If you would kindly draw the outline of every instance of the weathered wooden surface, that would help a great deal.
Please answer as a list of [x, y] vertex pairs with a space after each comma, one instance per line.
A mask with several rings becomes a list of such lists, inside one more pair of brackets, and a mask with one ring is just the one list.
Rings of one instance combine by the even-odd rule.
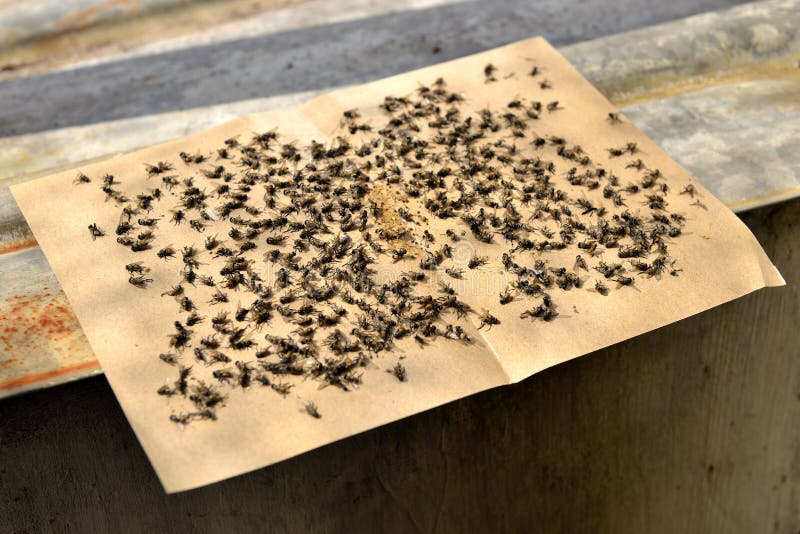
[[0, 531], [229, 532], [233, 531], [318, 532], [370, 532], [725, 533], [797, 533], [800, 529], [800, 357], [796, 330], [800, 317], [800, 199], [746, 213], [743, 217], [787, 279], [788, 287], [761, 291], [700, 315], [545, 371], [517, 385], [489, 391], [317, 450], [269, 468], [191, 492], [166, 496], [159, 484], [103, 377], [99, 377], [0, 402]]
[[[288, 28], [276, 33], [155, 53], [9, 81], [0, 86], [0, 102], [13, 104], [0, 106], [0, 135], [12, 135], [162, 112], [310, 90], [318, 90], [364, 82], [540, 34], [559, 45], [664, 21], [699, 11], [696, 0], [678, 0], [668, 3], [654, 3], [643, 10], [639, 0], [544, 2], [533, 8], [526, 0], [510, 0], [506, 2], [467, 2], [297, 29]], [[737, 2], [705, 0], [702, 10], [724, 7]], [[434, 46], [439, 46], [442, 52], [434, 53]]]
[[[563, 47], [562, 52], [641, 127], [718, 196], [736, 208], [743, 209], [797, 195], [799, 179], [800, 70], [794, 66], [794, 53], [800, 54], [800, 0], [773, 0]], [[208, 70], [207, 84], [197, 89], [210, 98], [212, 88], [227, 94], [234, 87], [256, 78], [266, 94], [274, 90], [274, 73], [299, 81], [294, 71], [338, 85], [363, 76], [379, 77], [396, 71], [395, 59], [414, 66], [465, 53], [522, 35], [532, 18], [545, 28], [558, 29], [557, 39], [569, 38], [564, 28], [584, 28], [584, 36], [598, 29], [586, 29], [594, 4], [569, 12], [571, 26], [557, 22], [567, 15], [546, 3], [536, 17], [529, 12], [515, 20], [508, 17], [522, 8], [514, 2], [500, 6], [437, 6], [438, 0], [419, 0], [411, 5], [420, 12], [386, 15], [389, 4], [348, 0], [352, 8], [344, 20], [359, 19], [359, 23], [345, 22], [321, 8], [302, 18], [298, 8], [280, 11], [258, 36], [251, 20], [224, 27], [215, 33], [216, 42], [203, 32], [184, 39], [152, 43], [150, 47], [103, 59], [101, 64], [0, 84], [0, 102], [20, 91], [35, 91], [30, 110], [15, 123], [31, 129], [30, 121], [49, 120], [67, 106], [77, 122], [94, 121], [95, 100], [72, 102], [82, 91], [132, 106], [148, 112], [147, 106], [119, 88], [137, 74], [169, 69], [171, 84], [159, 83], [147, 94], [170, 107], [182, 107], [195, 91], [192, 81]], [[6, 189], [0, 189], [0, 272], [7, 282], [0, 292], [0, 315], [22, 323], [5, 332], [0, 324], [0, 396], [100, 372], [51, 271]], [[27, 179], [39, 172], [193, 133], [250, 111], [294, 106], [321, 91], [316, 90], [226, 103], [0, 138], [0, 186]], [[441, 30], [448, 38], [442, 52], [435, 55], [425, 34], [388, 34], [389, 22], [416, 21], [424, 13], [437, 17], [451, 16]], [[364, 41], [351, 41], [349, 55], [342, 60], [328, 51], [329, 64], [323, 65], [322, 44], [343, 28], [361, 34]], [[48, 302], [44, 323], [20, 313], [20, 303]], [[304, 49], [293, 69], [275, 71], [280, 54], [297, 54]], [[329, 17], [340, 22], [309, 30], [310, 39], [288, 46], [307, 32], [299, 29]], [[50, 320], [59, 320], [59, 339], [54, 339]], [[477, 8], [484, 16], [481, 25], [471, 18]], [[275, 47], [266, 60], [254, 53]], [[41, 107], [46, 102], [46, 113], [33, 114], [32, 107]], [[249, 39], [231, 39], [240, 29]], [[116, 73], [133, 68], [120, 82]], [[22, 265], [26, 275], [10, 278]], [[464, 28], [463, 35], [451, 36], [456, 27]], [[342, 67], [350, 60], [353, 73]], [[365, 59], [354, 63], [355, 52]], [[283, 26], [281, 34], [267, 33]], [[641, 17], [665, 16], [648, 12]], [[216, 61], [224, 56], [232, 61]]]
[[237, 0], [92, 0], [40, 1], [33, 3], [0, 0], [0, 80], [19, 78], [79, 64], [115, 61], [123, 57], [131, 57], [195, 46], [324, 24], [362, 19], [402, 9], [406, 11], [459, 2], [464, 0], [406, 0], [399, 6], [378, 0]]
[[102, 2], [95, 0], [74, 0], [70, 2], [59, 0], [38, 0], [34, 2], [0, 2], [0, 42], [0, 48], [6, 48], [28, 42], [47, 35], [64, 33], [86, 28], [93, 25], [131, 17], [144, 12], [172, 7], [182, 0], [114, 0]]

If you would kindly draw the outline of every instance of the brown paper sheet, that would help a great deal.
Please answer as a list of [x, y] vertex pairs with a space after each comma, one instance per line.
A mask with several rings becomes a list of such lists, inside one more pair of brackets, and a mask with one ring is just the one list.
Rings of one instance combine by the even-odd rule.
[[[543, 369], [700, 312], [763, 287], [783, 284], [782, 278], [742, 222], [629, 122], [613, 124], [605, 118], [615, 108], [545, 41], [537, 38], [317, 98], [297, 110], [254, 114], [192, 136], [79, 169], [95, 179], [90, 191], [72, 183], [77, 171], [68, 171], [11, 188], [13, 193], [64, 290], [130, 422], [168, 493], [187, 490], [265, 466], [323, 445], [483, 390], [519, 381]], [[637, 175], [624, 167], [629, 158], [608, 159], [606, 149], [635, 141], [649, 168], [659, 168], [674, 192], [692, 183], [699, 196], [670, 194], [670, 210], [686, 215], [685, 235], [670, 245], [670, 254], [679, 260], [680, 276], [638, 277], [635, 286], [616, 289], [603, 298], [588, 287], [558, 294], [559, 316], [551, 322], [520, 319], [519, 314], [531, 305], [520, 299], [501, 307], [496, 296], [508, 283], [502, 272], [466, 271], [464, 280], [450, 280], [474, 310], [489, 309], [502, 324], [479, 330], [476, 315], [466, 323], [474, 343], [440, 340], [422, 350], [412, 341], [399, 343], [395, 352], [378, 355], [364, 373], [364, 384], [354, 393], [310, 381], [299, 383], [286, 399], [268, 391], [232, 389], [217, 422], [193, 422], [180, 431], [168, 417], [176, 401], [155, 394], [155, 389], [173, 378], [174, 370], [159, 361], [176, 316], [174, 300], [160, 296], [164, 284], [143, 291], [129, 285], [122, 265], [140, 259], [113, 241], [120, 208], [104, 200], [96, 184], [104, 173], [112, 173], [131, 193], [153, 185], [145, 175], [143, 162], [176, 161], [177, 152], [210, 152], [225, 139], [278, 128], [282, 141], [295, 140], [303, 146], [313, 139], [329, 142], [340, 129], [343, 110], [359, 108], [365, 119], [381, 123], [379, 105], [385, 95], [407, 95], [441, 76], [467, 99], [462, 107], [475, 111], [487, 106], [502, 110], [512, 97], [558, 99], [562, 108], [536, 126], [536, 134], [565, 136], [625, 180]], [[202, 237], [183, 226], [161, 224], [156, 247], [193, 242], [202, 247]], [[149, 259], [150, 278], [174, 282], [180, 259], [168, 263]], [[457, 255], [498, 255], [499, 248], [467, 239], [454, 249]], [[457, 219], [425, 221], [434, 236], [457, 226]], [[402, 383], [387, 372], [398, 359], [402, 355], [409, 379]], [[554, 89], [542, 90], [528, 72], [537, 64]], [[313, 399], [324, 417], [315, 420], [301, 412], [306, 399]], [[382, 263], [383, 274], [416, 268], [412, 262]], [[93, 242], [86, 231], [89, 222], [96, 222], [110, 234]], [[485, 83], [483, 69], [489, 61], [497, 67], [496, 82]], [[698, 197], [707, 209], [690, 205]]]

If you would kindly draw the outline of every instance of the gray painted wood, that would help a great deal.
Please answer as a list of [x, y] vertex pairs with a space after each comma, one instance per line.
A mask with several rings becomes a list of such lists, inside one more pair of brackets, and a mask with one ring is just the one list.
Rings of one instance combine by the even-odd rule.
[[99, 23], [106, 23], [136, 16], [176, 6], [186, 0], [149, 0], [123, 1], [73, 0], [38, 0], [34, 2], [14, 2], [4, 6], [0, 1], [0, 49], [10, 47], [52, 34], [76, 30]]
[[636, 0], [546, 0], [532, 4], [525, 0], [466, 2], [300, 29], [156, 54], [8, 81], [0, 85], [0, 135], [6, 136], [249, 99], [356, 84], [473, 53], [535, 35], [542, 35], [558, 46], [742, 3], [736, 0], [674, 0], [667, 2]]

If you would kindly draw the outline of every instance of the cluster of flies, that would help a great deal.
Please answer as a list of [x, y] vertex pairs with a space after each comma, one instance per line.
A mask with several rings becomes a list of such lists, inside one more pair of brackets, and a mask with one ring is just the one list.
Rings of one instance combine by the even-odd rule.
[[[479, 329], [501, 324], [492, 313], [475, 311], [446, 280], [462, 278], [467, 270], [498, 269], [511, 281], [495, 298], [500, 306], [519, 300], [527, 303], [520, 320], [553, 321], [559, 314], [554, 293], [583, 287], [605, 297], [612, 290], [636, 284], [636, 280], [680, 273], [667, 245], [682, 234], [685, 216], [667, 211], [670, 187], [659, 170], [646, 167], [634, 142], [610, 148], [597, 159], [562, 137], [537, 135], [536, 124], [547, 123], [551, 132], [562, 106], [558, 101], [515, 98], [499, 110], [466, 110], [464, 95], [449, 90], [443, 79], [406, 96], [386, 96], [380, 107], [382, 127], [376, 129], [356, 110], [344, 111], [339, 134], [330, 144], [283, 142], [277, 131], [229, 138], [214, 153], [178, 154], [183, 172], [166, 160], [145, 166], [150, 187], [130, 197], [111, 174], [100, 178], [104, 199], [121, 207], [118, 225], [109, 231], [134, 257], [125, 267], [128, 282], [139, 289], [159, 284], [149, 275], [152, 262], [175, 262], [177, 279], [164, 281], [162, 298], [174, 299], [177, 313], [162, 361], [175, 368], [175, 379], [158, 389], [158, 394], [187, 400], [189, 409], [169, 416], [181, 426], [193, 420], [215, 420], [230, 388], [266, 387], [286, 397], [298, 378], [349, 391], [360, 386], [364, 369], [378, 353], [391, 352], [404, 337], [423, 347], [441, 337], [457, 344], [474, 342], [461, 323], [472, 316]], [[493, 247], [497, 254], [474, 257], [461, 266], [453, 258], [454, 243], [462, 241]], [[156, 245], [159, 229], [176, 225], [197, 238], [180, 246]], [[629, 158], [625, 167], [636, 177], [624, 181], [602, 165], [602, 159]], [[535, 66], [529, 73], [533, 92], [549, 96], [552, 85]], [[376, 276], [385, 265], [409, 264], [390, 281]], [[568, 265], [552, 264], [547, 253], [573, 251]], [[399, 360], [388, 372], [402, 383], [409, 377]], [[498, 68], [488, 64], [483, 71], [486, 83], [498, 82]], [[437, 235], [428, 230], [430, 220], [442, 220], [448, 229]], [[88, 227], [92, 240], [105, 236], [106, 231], [93, 222]], [[277, 319], [290, 328], [284, 336], [270, 333]], [[304, 412], [315, 418], [322, 417], [315, 403], [308, 401]], [[624, 120], [615, 112], [601, 119], [613, 125]], [[79, 173], [74, 183], [91, 184], [94, 179]], [[211, 296], [201, 301], [197, 289], [205, 287]], [[677, 193], [696, 196], [691, 184]]]

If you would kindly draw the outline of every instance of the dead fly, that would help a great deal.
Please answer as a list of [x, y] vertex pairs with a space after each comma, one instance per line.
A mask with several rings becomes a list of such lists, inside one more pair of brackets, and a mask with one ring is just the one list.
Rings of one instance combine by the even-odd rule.
[[214, 334], [209, 335], [211, 336], [207, 336], [200, 340], [200, 345], [206, 348], [211, 350], [215, 350], [220, 347], [220, 343], [219, 338]]
[[200, 265], [199, 261], [196, 260], [198, 252], [193, 246], [184, 246], [182, 252], [182, 259], [185, 266], [190, 270], [199, 267]]
[[227, 295], [218, 290], [209, 300], [209, 304], [213, 305], [223, 303], [227, 303], [228, 299]]
[[347, 110], [343, 112], [343, 116], [347, 119], [352, 120], [356, 119], [360, 117], [360, 115], [356, 109], [350, 109], [352, 110]]
[[387, 370], [388, 373], [392, 374], [401, 382], [407, 381], [407, 373], [405, 367], [398, 361], [391, 370]]
[[179, 184], [179, 180], [174, 176], [163, 176], [162, 179], [162, 185], [170, 192], [175, 186]]
[[227, 333], [230, 331], [229, 328], [231, 321], [228, 316], [228, 312], [219, 312], [212, 320], [212, 328], [219, 332], [223, 333]]
[[212, 376], [216, 379], [221, 383], [227, 384], [234, 379], [234, 373], [229, 370], [224, 369], [220, 370], [216, 370], [212, 372]]
[[250, 386], [252, 379], [252, 369], [244, 362], [238, 361], [234, 363], [239, 372], [237, 381], [239, 386], [243, 388], [246, 388]]
[[90, 183], [91, 179], [83, 173], [79, 171], [76, 177], [73, 181], [73, 184], [77, 185], [85, 183]]
[[581, 214], [586, 215], [595, 212], [599, 214], [599, 208], [593, 205], [592, 202], [584, 198], [580, 198], [576, 200], [577, 205], [583, 210]]
[[499, 301], [501, 305], [504, 305], [509, 303], [513, 301], [514, 297], [512, 293], [507, 289], [504, 289], [499, 295]]
[[401, 249], [393, 250], [391, 252], [392, 258], [395, 263], [399, 261], [405, 257], [408, 251], [404, 248], [399, 248]]
[[142, 262], [133, 262], [135, 263], [130, 263], [125, 266], [126, 270], [132, 275], [135, 274], [144, 274], [150, 271], [148, 268], [144, 266]]
[[652, 210], [664, 210], [666, 206], [666, 202], [663, 196], [655, 194], [647, 195], [645, 204]]
[[215, 249], [219, 244], [219, 241], [218, 241], [216, 236], [207, 236], [205, 240], [204, 246], [206, 250], [211, 251]]
[[270, 383], [270, 387], [282, 397], [286, 397], [290, 392], [292, 387], [294, 387], [293, 384], [285, 383]]
[[438, 282], [437, 287], [438, 285], [438, 291], [447, 295], [455, 295], [456, 293], [455, 289], [448, 283], [446, 282]]
[[137, 235], [137, 240], [142, 241], [151, 241], [155, 237], [152, 231], [148, 230], [142, 232]]
[[96, 223], [93, 223], [88, 226], [88, 230], [90, 231], [91, 236], [94, 241], [97, 237], [101, 237], [106, 235], [104, 231], [98, 227]]
[[635, 154], [638, 150], [637, 143], [633, 142], [628, 142], [624, 147], [618, 148], [612, 148], [606, 149], [609, 153], [610, 157], [617, 157], [621, 156], [626, 153], [631, 154]]
[[644, 162], [640, 159], [635, 159], [637, 160], [633, 160], [626, 164], [626, 168], [632, 168], [640, 171], [645, 168], [645, 166]]
[[194, 270], [190, 269], [183, 271], [183, 281], [188, 283], [194, 286], [197, 279], [197, 274]]
[[472, 339], [464, 330], [459, 324], [455, 326], [448, 324], [444, 333], [443, 336], [449, 339], [458, 341], [462, 341], [467, 343], [471, 343]]
[[195, 312], [192, 312], [187, 318], [185, 322], [186, 326], [190, 327], [203, 322], [205, 318], [204, 317], [199, 315]]
[[171, 353], [163, 353], [159, 355], [159, 357], [164, 363], [166, 363], [170, 365], [177, 365], [178, 361], [177, 357], [175, 354]]
[[491, 327], [500, 323], [499, 319], [488, 312], [484, 311], [479, 317], [480, 323], [478, 330], [488, 325], [490, 331]]
[[460, 241], [460, 236], [450, 229], [447, 229], [445, 233], [447, 237], [451, 239], [451, 241], [456, 242]]
[[173, 170], [173, 167], [169, 162], [160, 161], [155, 165], [145, 164], [146, 170], [148, 177], [161, 174], [167, 171]]
[[525, 311], [520, 314], [520, 319], [528, 318], [541, 319], [548, 322], [552, 320], [560, 314], [553, 308], [551, 303], [546, 300], [543, 303], [535, 307]]
[[152, 247], [150, 243], [151, 238], [147, 238], [143, 239], [139, 238], [130, 246], [131, 251], [135, 252], [139, 252], [151, 249]]
[[613, 277], [621, 271], [625, 271], [622, 265], [617, 263], [608, 264], [601, 261], [594, 269], [602, 274], [607, 280]]
[[488, 263], [488, 258], [483, 256], [473, 256], [468, 263], [468, 269], [476, 269]]
[[609, 112], [607, 116], [607, 120], [613, 124], [614, 123], [618, 123], [622, 122], [622, 121], [618, 112]]
[[193, 164], [191, 163], [198, 164], [204, 162], [207, 158], [207, 157], [199, 153], [192, 155], [185, 152], [180, 152], [179, 156], [185, 164]]
[[464, 278], [463, 277], [464, 270], [459, 268], [453, 267], [449, 267], [445, 269], [446, 274], [447, 274], [453, 278], [458, 279]]
[[157, 257], [161, 259], [167, 260], [171, 258], [175, 257], [176, 252], [170, 245], [161, 249], [157, 253]]
[[285, 243], [286, 239], [286, 235], [280, 235], [278, 236], [268, 236], [266, 239], [266, 244], [276, 246], [281, 246]]
[[696, 190], [693, 184], [688, 184], [688, 185], [684, 187], [680, 193], [681, 194], [687, 194], [692, 198], [694, 198], [695, 193], [696, 195]]
[[256, 381], [260, 383], [263, 386], [271, 386], [271, 382], [267, 374], [265, 373], [261, 373], [256, 376]]
[[485, 79], [485, 83], [497, 81], [496, 77], [494, 75], [498, 69], [493, 64], [489, 63], [484, 67], [483, 71]]
[[[651, 277], [658, 277], [666, 270], [667, 266], [667, 258], [663, 256], [659, 256], [651, 262], [651, 264], [645, 269], [638, 269], [645, 271], [641, 274], [645, 274]], [[669, 274], [677, 275], [677, 273], [673, 274], [672, 272]]]
[[245, 337], [245, 328], [232, 328], [228, 334], [228, 346], [233, 349], [238, 351], [241, 350], [245, 350], [256, 345], [254, 341]]
[[406, 278], [415, 282], [419, 282], [423, 281], [427, 279], [427, 275], [423, 272], [419, 271], [405, 271], [400, 275]]
[[179, 210], [173, 210], [171, 211], [172, 215], [170, 219], [174, 224], [179, 225], [185, 220], [186, 216], [184, 212], [184, 211], [177, 209]]
[[176, 394], [177, 393], [175, 389], [166, 385], [162, 385], [157, 391], [158, 394], [164, 396], [172, 396]]
[[634, 283], [634, 279], [631, 277], [626, 276], [622, 275], [618, 275], [613, 279], [619, 284], [620, 288], [622, 286], [632, 286]]
[[189, 345], [193, 331], [183, 326], [179, 321], [175, 321], [174, 326], [176, 330], [176, 333], [170, 336], [170, 347], [174, 348], [180, 351]]
[[465, 317], [468, 313], [472, 313], [473, 311], [467, 303], [460, 301], [454, 296], [448, 296], [439, 298], [439, 304], [442, 308], [454, 310], [458, 319]]
[[317, 419], [321, 418], [321, 414], [319, 412], [316, 404], [312, 401], [309, 401], [304, 404], [304, 411], [309, 415]]
[[133, 275], [129, 277], [129, 283], [134, 286], [140, 288], [145, 288], [148, 284], [152, 282], [153, 280], [149, 278], [146, 278], [142, 275]]
[[608, 295], [609, 289], [608, 291], [608, 287], [604, 285], [601, 281], [596, 281], [594, 286], [596, 291], [599, 293], [604, 296]]
[[161, 296], [169, 296], [176, 297], [182, 295], [184, 292], [184, 288], [180, 285], [176, 285], [178, 286], [174, 286], [168, 290], [161, 294]]
[[219, 165], [211, 169], [204, 169], [200, 171], [206, 178], [211, 179], [218, 179], [222, 178], [225, 172], [225, 166]]
[[170, 416], [170, 420], [176, 423], [179, 429], [183, 430], [188, 423], [193, 420], [216, 420], [217, 418], [216, 414], [211, 409], [206, 409], [195, 412], [178, 414], [173, 414]]

